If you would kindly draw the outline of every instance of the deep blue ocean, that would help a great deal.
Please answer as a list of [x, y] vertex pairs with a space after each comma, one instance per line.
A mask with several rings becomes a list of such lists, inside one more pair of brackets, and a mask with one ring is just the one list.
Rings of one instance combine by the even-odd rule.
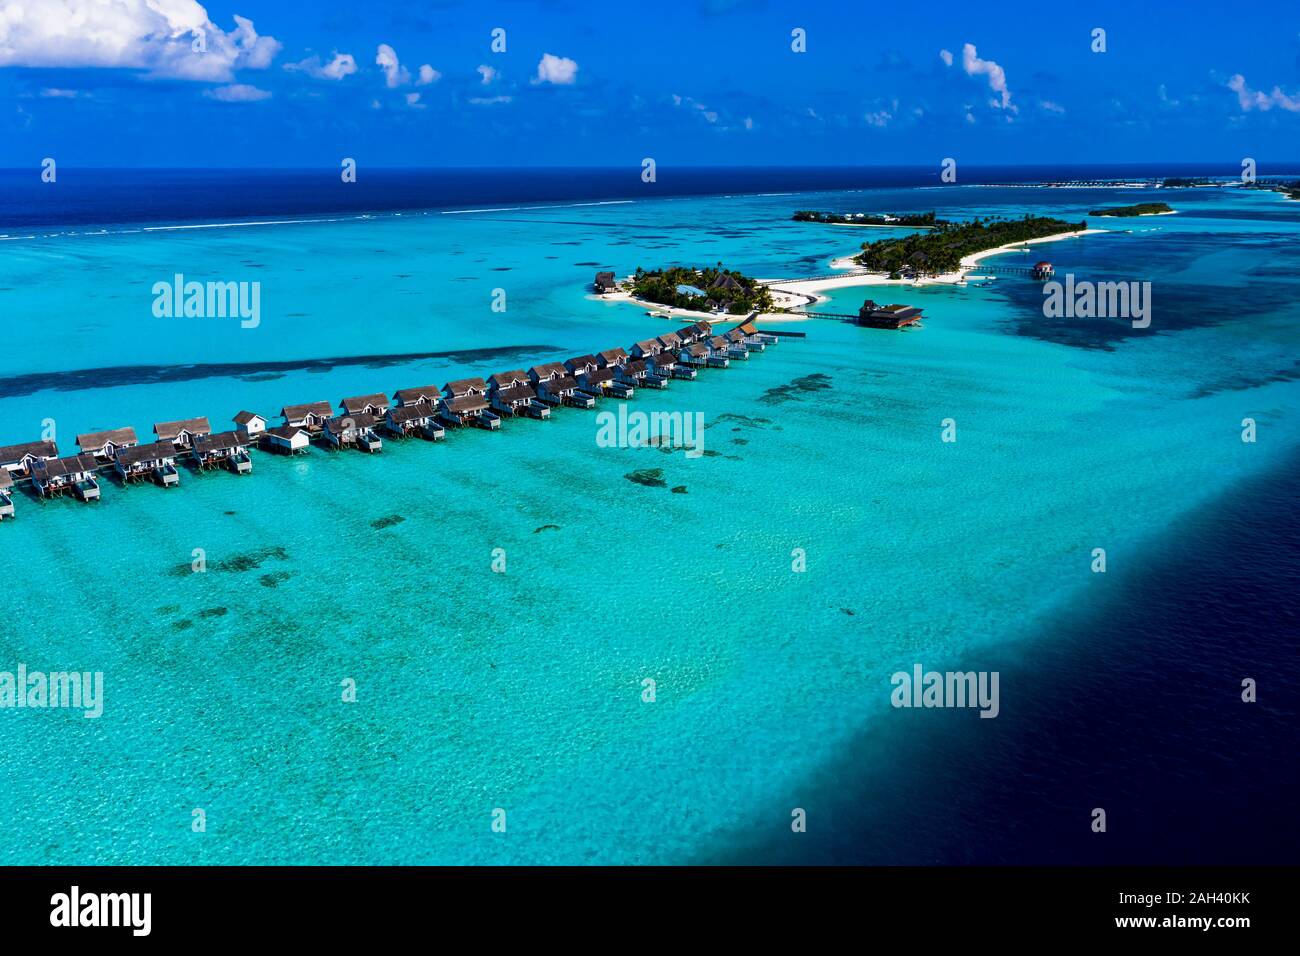
[[[643, 183], [641, 165], [618, 168], [481, 169], [461, 168], [422, 170], [359, 167], [356, 182], [343, 184], [339, 169], [57, 169], [57, 191], [41, 181], [39, 168], [0, 170], [0, 228], [158, 222], [221, 222], [264, 217], [320, 216], [411, 209], [440, 209], [508, 203], [536, 203], [676, 196], [741, 194], [779, 191], [802, 192], [941, 185], [939, 162], [932, 167], [659, 167], [653, 183]], [[1030, 166], [959, 166], [958, 181], [964, 184], [1008, 184], [1086, 180], [1149, 179], [1164, 176], [1238, 176], [1241, 168], [1233, 163]], [[1284, 175], [1300, 166], [1291, 162], [1286, 169], [1261, 169], [1259, 176]]]

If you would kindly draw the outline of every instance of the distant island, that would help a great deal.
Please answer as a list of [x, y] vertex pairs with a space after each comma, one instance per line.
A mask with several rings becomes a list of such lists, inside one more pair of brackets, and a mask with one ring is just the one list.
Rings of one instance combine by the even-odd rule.
[[854, 261], [869, 270], [888, 274], [891, 279], [955, 273], [961, 269], [963, 258], [1003, 246], [1060, 235], [1087, 231], [1087, 222], [1070, 223], [1058, 218], [1027, 216], [1021, 219], [978, 218], [966, 223], [940, 223], [931, 232], [864, 243], [862, 253], [854, 257]]
[[808, 210], [795, 211], [792, 217], [794, 221], [847, 225], [911, 227], [920, 228], [932, 228], [946, 221], [937, 219], [934, 211], [922, 213], [870, 214], [859, 213], [847, 214]]
[[1092, 210], [1088, 215], [1100, 217], [1130, 217], [1165, 214], [1175, 212], [1168, 204], [1161, 202], [1150, 202], [1124, 206], [1114, 207]]
[[625, 288], [634, 298], [680, 309], [702, 312], [724, 312], [741, 316], [755, 310], [768, 312], [774, 307], [770, 291], [755, 279], [734, 270], [726, 270], [720, 262], [716, 267], [697, 268], [685, 267], [671, 267], [649, 271], [639, 267]]
[[1242, 184], [1246, 188], [1262, 189], [1280, 192], [1292, 200], [1300, 200], [1300, 180], [1291, 181], [1275, 180], [1258, 180]]
[[1161, 180], [1161, 185], [1166, 188], [1186, 188], [1224, 185], [1224, 183], [1204, 177], [1168, 177]]

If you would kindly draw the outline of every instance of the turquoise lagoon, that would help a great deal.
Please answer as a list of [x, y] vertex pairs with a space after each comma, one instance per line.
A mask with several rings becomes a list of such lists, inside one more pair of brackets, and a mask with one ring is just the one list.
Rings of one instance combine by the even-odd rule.
[[[982, 647], [1052, 640], [1059, 623], [1162, 559], [1154, 543], [1170, 525], [1296, 452], [1300, 205], [1262, 194], [952, 187], [851, 193], [713, 197], [220, 228], [91, 231], [0, 241], [0, 294], [9, 345], [0, 356], [2, 441], [31, 440], [51, 418], [66, 452], [79, 431], [201, 414], [223, 423], [238, 411], [444, 381], [623, 344], [677, 326], [585, 293], [595, 269], [716, 262], [768, 277], [818, 273], [861, 240], [890, 234], [786, 222], [793, 208], [937, 209], [950, 215], [1047, 213], [1077, 220], [1099, 204], [1167, 199], [1179, 215], [1096, 223], [1117, 231], [1041, 247], [1062, 273], [1153, 282], [1153, 327], [1143, 333], [1095, 319], [1048, 325], [1037, 285], [1009, 276], [980, 287], [890, 291], [926, 309], [925, 329], [889, 334], [816, 319], [763, 355], [633, 399], [633, 408], [704, 413], [708, 455], [597, 447], [594, 413], [562, 409], [549, 420], [453, 434], [442, 444], [387, 442], [383, 454], [258, 455], [252, 477], [183, 472], [181, 489], [109, 486], [96, 506], [18, 498], [19, 520], [3, 524], [0, 668], [103, 670], [106, 706], [96, 721], [70, 711], [0, 710], [0, 815], [4, 863], [705, 863], [787, 827], [796, 805], [817, 825], [824, 769], [867, 727], [886, 755], [908, 747], [887, 701], [894, 669], [979, 661]], [[151, 285], [174, 276], [262, 282], [262, 324], [153, 318]], [[863, 289], [836, 289], [823, 311], [856, 311]], [[1107, 549], [1108, 574], [1089, 573], [1092, 548]], [[1245, 417], [1258, 420], [1259, 442], [1240, 441]], [[943, 419], [957, 421], [957, 442], [939, 440]], [[203, 548], [209, 570], [191, 574], [193, 549]], [[507, 832], [492, 832], [492, 810], [506, 809]], [[193, 809], [206, 811], [207, 832], [191, 832]], [[507, 311], [491, 311], [494, 289], [506, 290]], [[344, 680], [356, 681], [356, 703], [341, 701]], [[643, 679], [656, 681], [656, 701], [642, 702]], [[493, 573], [494, 549], [505, 549], [506, 573]]]

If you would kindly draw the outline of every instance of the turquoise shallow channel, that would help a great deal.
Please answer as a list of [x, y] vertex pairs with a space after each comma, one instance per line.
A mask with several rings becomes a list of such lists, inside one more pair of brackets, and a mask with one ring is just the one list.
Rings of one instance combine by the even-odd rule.
[[[936, 668], [1012, 640], [1051, 641], [1068, 620], [1162, 557], [1152, 545], [1174, 523], [1296, 453], [1300, 270], [1300, 205], [1264, 191], [956, 188], [691, 198], [221, 228], [91, 230], [0, 240], [0, 300], [8, 340], [0, 355], [0, 443], [34, 440], [51, 418], [66, 454], [79, 432], [207, 414], [221, 428], [234, 413], [477, 376], [630, 343], [680, 326], [586, 292], [595, 270], [720, 262], [759, 277], [814, 275], [862, 241], [895, 233], [789, 222], [794, 208], [932, 209], [950, 217], [1035, 212], [1077, 221], [1098, 205], [1168, 200], [1178, 215], [1090, 223], [1112, 231], [1043, 246], [1059, 274], [1152, 282], [1151, 329], [1094, 319], [1044, 320], [1039, 285], [1011, 274], [983, 285], [890, 290], [888, 298], [924, 307], [924, 328], [886, 333], [819, 318], [788, 325], [808, 335], [661, 392], [639, 391], [630, 407], [704, 414], [706, 454], [598, 446], [595, 413], [560, 408], [548, 422], [506, 421], [499, 432], [457, 431], [441, 443], [387, 441], [380, 456], [320, 451], [292, 459], [258, 452], [251, 478], [183, 469], [180, 489], [108, 483], [97, 504], [17, 497], [18, 520], [0, 525], [0, 667], [104, 672], [103, 717], [56, 709], [0, 711], [0, 822], [24, 839], [0, 841], [0, 863], [710, 863], [789, 825], [791, 802], [867, 728], [884, 754], [907, 745], [889, 706], [889, 674], [919, 661]], [[261, 323], [153, 318], [150, 286], [175, 274], [262, 282]], [[857, 311], [866, 290], [832, 289], [822, 312]], [[1092, 548], [1107, 549], [1108, 574], [1089, 573]], [[1259, 441], [1242, 443], [1242, 419], [1256, 419]], [[507, 811], [507, 832], [492, 832], [493, 808]], [[956, 420], [957, 442], [939, 440], [945, 418]], [[207, 832], [191, 832], [193, 809], [206, 811]], [[206, 553], [207, 572], [191, 573], [194, 548]], [[356, 703], [341, 701], [344, 680], [356, 681]], [[1024, 265], [1016, 251], [985, 262]]]

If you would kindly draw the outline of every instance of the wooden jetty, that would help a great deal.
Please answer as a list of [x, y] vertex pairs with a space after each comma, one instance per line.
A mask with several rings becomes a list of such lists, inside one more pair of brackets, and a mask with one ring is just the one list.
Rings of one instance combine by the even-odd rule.
[[9, 471], [0, 467], [0, 520], [16, 517], [12, 496], [12, 490], [15, 482]]

